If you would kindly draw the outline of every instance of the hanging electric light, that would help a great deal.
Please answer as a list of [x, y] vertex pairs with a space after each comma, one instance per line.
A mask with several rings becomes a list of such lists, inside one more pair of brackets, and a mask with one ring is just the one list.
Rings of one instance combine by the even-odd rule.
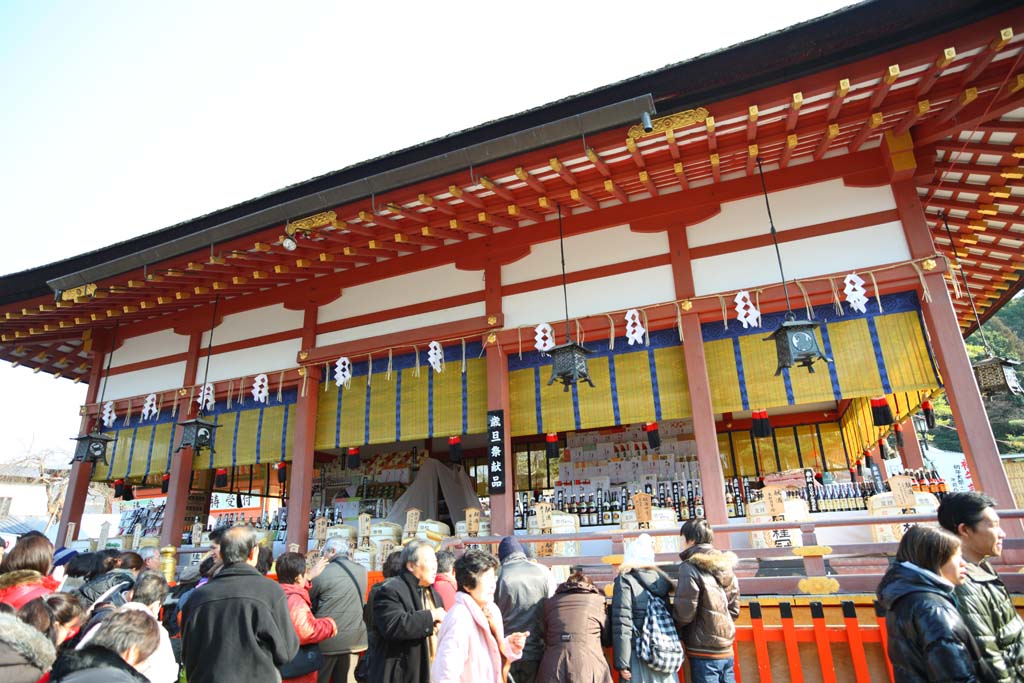
[[204, 371], [203, 390], [196, 418], [178, 423], [182, 430], [182, 437], [176, 452], [186, 448], [191, 448], [194, 455], [199, 455], [203, 449], [209, 448], [212, 456], [214, 452], [213, 447], [216, 430], [219, 425], [213, 420], [204, 419], [204, 415], [207, 408], [207, 402], [205, 398], [205, 392], [207, 385], [217, 309], [219, 301], [219, 295], [214, 300], [212, 311], [209, 340]]
[[579, 381], [587, 382], [592, 388], [594, 385], [589, 376], [586, 357], [593, 352], [571, 338], [571, 332], [567, 298], [567, 285], [565, 263], [563, 223], [560, 204], [558, 210], [559, 236], [563, 297], [565, 309], [566, 343], [552, 348], [547, 352], [553, 359], [552, 374], [547, 384], [551, 384], [557, 380], [561, 382], [566, 392]]
[[775, 228], [771, 212], [767, 187], [765, 182], [761, 158], [756, 158], [770, 226], [770, 232], [776, 253], [787, 309], [785, 319], [780, 325], [765, 341], [771, 340], [775, 341], [778, 363], [775, 376], [779, 376], [784, 368], [789, 368], [795, 365], [806, 367], [810, 373], [814, 372], [813, 362], [820, 359], [828, 363], [833, 361], [826, 357], [820, 347], [815, 332], [821, 324], [807, 320], [797, 320], [792, 309]]

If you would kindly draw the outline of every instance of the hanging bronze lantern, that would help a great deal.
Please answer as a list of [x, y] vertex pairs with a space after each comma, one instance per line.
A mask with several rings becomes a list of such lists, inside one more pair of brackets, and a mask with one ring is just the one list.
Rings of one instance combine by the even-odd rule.
[[1015, 368], [1021, 364], [1021, 362], [997, 356], [990, 357], [975, 363], [972, 366], [978, 386], [982, 394], [989, 396], [1000, 394], [1020, 395], [1024, 393]]
[[209, 449], [212, 455], [214, 452], [213, 447], [216, 430], [220, 425], [214, 422], [210, 421], [200, 415], [193, 419], [178, 424], [182, 429], [182, 437], [176, 452], [186, 448], [191, 448], [194, 455], [198, 455], [203, 449]]
[[96, 431], [72, 439], [77, 442], [72, 462], [85, 462], [94, 463], [102, 461], [104, 465], [108, 464], [106, 458], [107, 446], [115, 437]]
[[833, 361], [824, 355], [819, 345], [815, 331], [821, 324], [807, 320], [798, 321], [789, 316], [781, 324], [765, 341], [774, 340], [776, 345], [777, 359], [778, 366], [774, 376], [779, 376], [784, 368], [789, 368], [795, 365], [806, 367], [810, 373], [815, 373], [813, 363], [820, 359], [828, 363]]
[[569, 391], [569, 387], [579, 381], [587, 382], [592, 388], [594, 385], [588, 373], [586, 356], [591, 355], [592, 351], [573, 341], [554, 347], [548, 353], [553, 357], [552, 374], [547, 384], [552, 384], [556, 379], [562, 383], [565, 391]]

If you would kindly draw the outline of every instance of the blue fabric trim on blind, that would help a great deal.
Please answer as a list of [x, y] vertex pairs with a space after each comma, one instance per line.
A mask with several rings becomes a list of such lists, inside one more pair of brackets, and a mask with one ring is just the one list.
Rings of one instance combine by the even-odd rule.
[[255, 464], [260, 464], [262, 435], [264, 413], [266, 405], [265, 404], [261, 404], [258, 420], [255, 449]]
[[657, 370], [654, 352], [654, 348], [649, 348], [647, 352], [649, 365], [649, 370], [652, 386], [652, 390], [655, 412], [655, 420], [659, 422], [662, 418], [662, 412], [660, 400], [660, 395]]
[[741, 400], [742, 406], [744, 410], [750, 410], [742, 356], [738, 337], [733, 337], [732, 340]]
[[541, 383], [540, 366], [534, 366], [534, 385], [535, 391], [534, 402], [536, 413], [536, 417], [539, 433], [547, 433], [543, 423], [542, 405], [541, 398]]
[[890, 394], [892, 391], [887, 372], [874, 317], [868, 317], [867, 323], [873, 349], [882, 384], [884, 394]]
[[795, 398], [790, 373], [790, 368], [783, 368], [782, 373], [787, 401], [787, 405], [795, 405]]
[[[835, 401], [841, 401], [842, 395], [836, 367], [834, 361], [826, 364]], [[822, 326], [820, 330], [822, 337], [824, 352], [827, 358], [833, 358], [830, 337], [827, 326]]]
[[284, 414], [282, 423], [281, 446], [280, 461], [285, 461], [287, 454], [287, 439], [289, 415], [291, 404], [286, 403], [284, 407]]

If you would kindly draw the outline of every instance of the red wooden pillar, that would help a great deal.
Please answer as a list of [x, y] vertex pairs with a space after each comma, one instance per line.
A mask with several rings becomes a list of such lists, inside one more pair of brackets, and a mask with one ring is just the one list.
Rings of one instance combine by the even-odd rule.
[[[183, 533], [186, 527], [185, 512], [189, 496], [193, 464], [193, 452], [191, 448], [186, 448], [173, 454], [172, 459], [167, 499], [160, 537], [160, 546], [171, 545], [176, 547], [180, 545]], [[182, 386], [195, 385], [202, 336], [202, 331], [191, 332]], [[179, 408], [178, 423], [195, 417], [196, 402], [192, 401]], [[181, 428], [176, 426], [173, 432], [172, 448], [176, 448], [181, 439]]]
[[[505, 419], [504, 432], [504, 461], [506, 493], [490, 495], [491, 527], [493, 535], [511, 535], [514, 530], [514, 496], [515, 486], [514, 475], [515, 471], [511, 440], [510, 403], [508, 369], [506, 356], [498, 344], [496, 333], [490, 333], [487, 338], [486, 355], [487, 387], [487, 410], [502, 410]], [[487, 265], [484, 270], [485, 288], [485, 304], [489, 323], [497, 326], [502, 319], [501, 280], [501, 265], [492, 263]]]
[[[720, 460], [720, 454], [699, 317], [696, 313], [683, 313], [682, 318], [683, 348], [694, 427], [698, 463], [706, 517], [712, 525], [723, 525], [729, 523], [724, 491], [725, 483]], [[694, 287], [684, 225], [668, 230], [670, 254], [677, 298], [684, 299], [694, 296]], [[717, 543], [721, 546], [728, 546], [728, 535], [722, 534]]]
[[[312, 482], [314, 462], [315, 437], [320, 378], [316, 368], [304, 368], [308, 374], [300, 385], [296, 408], [296, 418], [289, 486], [287, 544], [298, 544], [301, 553], [308, 549], [309, 534], [308, 522], [312, 496]], [[311, 304], [304, 309], [302, 348], [309, 349], [315, 346], [318, 306]]]
[[[88, 489], [93, 469], [92, 462], [75, 462], [72, 466], [66, 491], [56, 538], [56, 547], [64, 546], [69, 524], [73, 523], [75, 528], [72, 540], [77, 539], [80, 532], [82, 516], [88, 495]], [[94, 357], [89, 377], [86, 399], [88, 405], [96, 402], [99, 391], [101, 372], [107, 354], [96, 353]], [[86, 414], [81, 419], [79, 436], [88, 434], [91, 430], [95, 419]]]
[[[984, 492], [996, 499], [1001, 506], [1012, 506], [1014, 500], [1007, 476], [1000, 460], [997, 447], [960, 330], [959, 323], [942, 274], [936, 271], [925, 273], [925, 283], [931, 298], [930, 303], [922, 298], [922, 310], [962, 445], [975, 481]], [[923, 258], [935, 254], [935, 248], [913, 180], [899, 180], [891, 184], [912, 258]], [[1020, 532], [1020, 524], [1013, 526]]]
[[923, 468], [924, 464], [922, 451], [912, 419], [908, 418], [902, 424], [904, 446], [903, 450], [904, 465], [908, 468], [912, 469]]

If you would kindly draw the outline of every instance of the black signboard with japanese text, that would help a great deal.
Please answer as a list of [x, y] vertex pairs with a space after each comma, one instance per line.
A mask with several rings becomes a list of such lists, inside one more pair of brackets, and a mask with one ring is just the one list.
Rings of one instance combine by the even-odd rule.
[[489, 469], [488, 490], [490, 494], [504, 494], [506, 490], [505, 451], [504, 437], [505, 433], [504, 410], [493, 410], [487, 412], [488, 455]]

